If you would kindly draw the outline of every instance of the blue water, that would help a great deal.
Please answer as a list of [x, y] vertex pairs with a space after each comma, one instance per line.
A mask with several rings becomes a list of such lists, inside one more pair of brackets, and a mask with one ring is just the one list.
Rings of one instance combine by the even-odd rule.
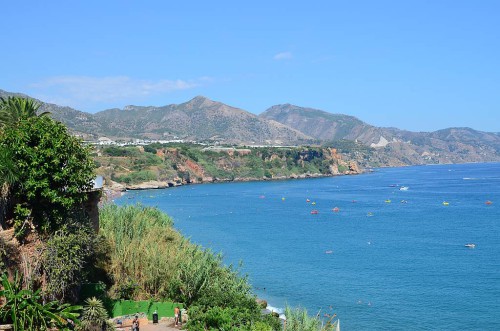
[[[300, 306], [307, 308], [310, 313], [336, 313], [340, 318], [343, 330], [500, 330], [500, 163], [412, 167], [383, 169], [365, 175], [282, 181], [196, 185], [160, 190], [130, 192], [118, 200], [119, 204], [140, 202], [146, 205], [157, 206], [174, 218], [176, 228], [195, 242], [224, 254], [226, 262], [236, 264], [243, 260], [242, 271], [248, 274], [256, 293], [273, 307]], [[410, 186], [407, 192], [390, 185]], [[476, 243], [474, 250], [463, 246], [467, 243]], [[313, 208], [319, 211], [317, 215], [309, 214]], [[336, 213], [332, 211], [335, 206], [341, 209]], [[486, 206], [486, 200], [494, 203]]]

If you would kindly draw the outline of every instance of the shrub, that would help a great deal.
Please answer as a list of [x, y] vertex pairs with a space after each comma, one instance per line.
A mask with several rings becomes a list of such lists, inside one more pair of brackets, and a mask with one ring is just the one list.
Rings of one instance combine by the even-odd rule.
[[16, 230], [26, 228], [26, 224], [31, 222], [38, 230], [52, 232], [56, 230], [63, 224], [66, 217], [71, 214], [76, 207], [87, 198], [86, 192], [92, 188], [92, 181], [94, 177], [94, 164], [89, 155], [89, 148], [82, 145], [80, 140], [70, 135], [64, 125], [47, 117], [33, 117], [22, 120], [16, 125], [7, 127], [0, 135], [0, 150], [5, 149], [10, 150], [12, 154], [12, 161], [16, 170], [16, 180], [11, 186], [11, 192], [18, 204], [24, 209], [17, 214]]
[[0, 309], [0, 323], [13, 323], [14, 331], [33, 330], [48, 330], [53, 326], [64, 329], [68, 320], [77, 321], [78, 313], [75, 312], [82, 308], [78, 306], [71, 306], [68, 304], [61, 304], [57, 301], [42, 303], [42, 298], [39, 291], [34, 291], [22, 288], [22, 279], [16, 274], [13, 283], [9, 281], [6, 274], [2, 274], [1, 280], [2, 290], [0, 290], [0, 297], [4, 297], [4, 302]]
[[47, 240], [42, 258], [43, 260], [42, 264], [46, 282], [45, 289], [46, 295], [51, 298], [64, 300], [68, 293], [86, 279], [91, 271], [94, 267], [96, 247], [99, 242], [91, 228], [81, 225], [75, 225], [71, 226], [66, 226], [57, 232]]

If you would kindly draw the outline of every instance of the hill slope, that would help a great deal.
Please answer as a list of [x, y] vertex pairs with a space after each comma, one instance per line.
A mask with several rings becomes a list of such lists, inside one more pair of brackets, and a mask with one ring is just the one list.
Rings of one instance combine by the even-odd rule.
[[0, 90], [0, 97], [6, 98], [12, 96], [17, 96], [36, 100], [40, 105], [39, 112], [50, 112], [52, 118], [65, 124], [73, 133], [81, 136], [85, 139], [90, 139], [97, 138], [102, 132], [102, 125], [96, 120], [92, 114], [76, 110], [70, 107], [66, 107], [44, 102], [26, 95], [17, 93], [12, 93]]
[[177, 105], [169, 105], [161, 107], [148, 107], [128, 106], [124, 109], [112, 109], [96, 113], [94, 117], [105, 126], [104, 131], [113, 136], [140, 136], [159, 139], [165, 136], [172, 135], [189, 139], [222, 141], [226, 143], [251, 143], [264, 144], [301, 143], [314, 141], [311, 137], [275, 121], [261, 118], [249, 112], [214, 101], [204, 97], [199, 96], [187, 102]]
[[[53, 104], [41, 102], [41, 111], [48, 111], [52, 113], [52, 117], [66, 124], [71, 131], [82, 136], [86, 139], [95, 139], [100, 136], [107, 136], [111, 138], [141, 138], [162, 139], [176, 137], [199, 141], [216, 141], [229, 144], [290, 145], [325, 143], [340, 150], [365, 166], [389, 166], [437, 163], [487, 162], [500, 161], [500, 135], [496, 133], [488, 133], [466, 128], [450, 128], [432, 132], [414, 132], [390, 128], [383, 128], [370, 125], [352, 116], [330, 113], [320, 110], [287, 104], [273, 106], [258, 116], [243, 110], [199, 96], [185, 103], [154, 107], [127, 106], [123, 109], [111, 109], [92, 114]], [[0, 96], [4, 97], [13, 95], [28, 96], [0, 91]], [[356, 140], [356, 144], [344, 142]]]
[[398, 165], [440, 163], [485, 162], [500, 161], [500, 138], [499, 134], [478, 131], [470, 128], [450, 128], [433, 132], [414, 132], [390, 128], [382, 128], [371, 126], [352, 116], [330, 113], [320, 110], [287, 104], [273, 106], [259, 116], [263, 118], [275, 120], [323, 141], [353, 140], [375, 149], [367, 159], [364, 155], [365, 163], [358, 159], [364, 165]]

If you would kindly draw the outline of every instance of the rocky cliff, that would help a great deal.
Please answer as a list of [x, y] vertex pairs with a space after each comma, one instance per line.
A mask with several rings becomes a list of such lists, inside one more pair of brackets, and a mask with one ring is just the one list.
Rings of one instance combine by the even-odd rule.
[[146, 151], [141, 147], [105, 148], [99, 150], [96, 162], [99, 166], [97, 172], [105, 177], [107, 184], [117, 189], [133, 189], [160, 188], [195, 183], [230, 181], [270, 180], [275, 179], [300, 178], [361, 173], [357, 163], [351, 160], [346, 160], [333, 148], [272, 148], [268, 147], [247, 149], [243, 148], [204, 148], [183, 145], [178, 147], [160, 147]]

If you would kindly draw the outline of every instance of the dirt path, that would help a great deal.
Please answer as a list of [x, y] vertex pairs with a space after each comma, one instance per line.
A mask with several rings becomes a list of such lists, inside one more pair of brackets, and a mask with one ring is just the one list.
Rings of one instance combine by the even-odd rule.
[[146, 325], [141, 325], [140, 327], [140, 331], [178, 331], [183, 329], [180, 327], [174, 327], [173, 322], [171, 323], [166, 323], [154, 324], [150, 323]]

